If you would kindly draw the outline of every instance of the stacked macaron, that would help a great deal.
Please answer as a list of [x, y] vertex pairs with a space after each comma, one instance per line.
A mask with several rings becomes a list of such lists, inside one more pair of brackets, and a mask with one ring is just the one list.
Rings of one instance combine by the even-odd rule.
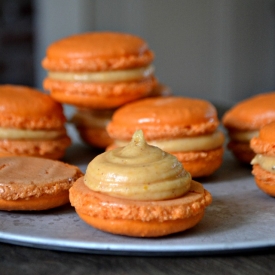
[[63, 112], [62, 105], [47, 95], [36, 89], [24, 86], [14, 85], [0, 85], [0, 155], [19, 155], [40, 157], [54, 159], [59, 159], [64, 156], [66, 150], [71, 144], [71, 140], [67, 133], [65, 126], [66, 118]]
[[265, 125], [275, 120], [275, 92], [273, 91], [271, 92], [263, 93], [244, 100], [240, 102], [235, 105], [225, 113], [222, 119], [222, 123], [227, 130], [230, 138], [228, 145], [228, 148], [234, 155], [239, 161], [249, 164], [253, 158], [255, 154], [250, 147], [250, 140], [259, 134], [259, 130]]
[[270, 195], [275, 197], [275, 121], [265, 125], [261, 128], [257, 137], [253, 137], [250, 142], [251, 148], [255, 154], [255, 156], [250, 163], [253, 165], [252, 175], [253, 174], [257, 185], [262, 191]]
[[171, 97], [164, 97], [148, 98], [126, 104], [117, 110], [114, 114], [111, 121], [107, 127], [107, 132], [115, 142], [106, 149], [108, 150], [125, 145], [130, 141], [132, 136], [136, 130], [141, 129], [144, 133], [145, 138], [150, 145], [154, 145], [169, 153], [175, 155], [187, 171], [194, 177], [199, 177], [208, 176], [218, 169], [222, 163], [224, 148], [223, 150], [224, 137], [223, 133], [218, 129], [219, 123], [216, 108], [209, 102], [205, 100], [183, 97], [169, 96]]
[[51, 44], [47, 49], [46, 57], [42, 60], [42, 66], [48, 71], [48, 75], [44, 81], [44, 89], [49, 91], [52, 97], [57, 101], [63, 103], [70, 104], [76, 107], [76, 113], [72, 120], [79, 132], [82, 139], [87, 143], [96, 147], [105, 148], [109, 145], [111, 141], [106, 131], [107, 113], [110, 119], [113, 111], [117, 108], [129, 102], [133, 101], [149, 96], [155, 96], [167, 94], [167, 88], [160, 87], [154, 73], [154, 67], [152, 63], [154, 59], [154, 54], [145, 41], [139, 37], [131, 34], [112, 32], [89, 32], [66, 37]]

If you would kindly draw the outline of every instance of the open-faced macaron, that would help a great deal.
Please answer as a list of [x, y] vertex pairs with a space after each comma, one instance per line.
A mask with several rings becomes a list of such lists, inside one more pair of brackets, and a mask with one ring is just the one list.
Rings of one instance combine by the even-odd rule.
[[149, 95], [157, 82], [154, 73], [154, 68], [152, 64], [154, 55], [144, 40], [137, 36], [129, 34], [116, 32], [89, 32], [66, 37], [54, 42], [47, 49], [46, 56], [42, 61], [42, 66], [48, 71], [48, 75], [43, 84], [45, 90], [49, 90], [53, 98], [60, 102], [88, 108], [99, 109], [111, 109], [116, 108], [126, 103]]
[[161, 97], [144, 99], [127, 104], [115, 111], [111, 121], [107, 127], [107, 132], [115, 142], [106, 149], [108, 150], [117, 147], [124, 146], [130, 141], [132, 136], [136, 130], [142, 129], [145, 137], [148, 143], [157, 147], [176, 156], [183, 165], [186, 170], [194, 177], [201, 177], [210, 175], [220, 167], [222, 163], [224, 148], [223, 149], [224, 135], [218, 128], [219, 124], [216, 108], [209, 102], [205, 100], [192, 98], [171, 96], [172, 97]]
[[12, 156], [10, 157], [0, 157], [0, 210], [13, 211], [34, 211], [51, 209], [68, 203], [69, 201], [69, 189], [76, 180], [84, 174], [77, 167], [55, 160], [34, 157], [16, 156]]
[[249, 164], [255, 155], [253, 151], [250, 147], [250, 140], [254, 137], [258, 135], [260, 128], [269, 123], [275, 120], [275, 92], [269, 92], [267, 93], [259, 94], [252, 97], [246, 99], [238, 103], [231, 108], [226, 112], [222, 118], [222, 122], [225, 128], [227, 129], [229, 137], [229, 142], [227, 146], [228, 148], [239, 161], [245, 163]]
[[252, 173], [254, 176], [257, 186], [264, 192], [270, 195], [275, 197], [275, 121], [265, 125], [261, 128], [257, 137], [253, 137], [250, 142], [251, 148], [255, 154], [255, 155], [251, 162], [253, 166]]
[[36, 89], [27, 86], [11, 85], [0, 85], [0, 147], [2, 151], [16, 155], [34, 156], [55, 159], [63, 157], [67, 148], [71, 145], [71, 140], [67, 133], [65, 126], [66, 118], [63, 112], [62, 105], [47, 95]]
[[88, 165], [85, 175], [77, 180], [70, 189], [70, 202], [80, 217], [88, 224], [98, 229], [115, 234], [138, 237], [158, 237], [183, 231], [196, 225], [203, 218], [206, 207], [212, 202], [212, 196], [199, 182], [193, 181], [191, 176], [183, 167], [176, 157], [163, 151], [157, 147], [148, 145], [145, 141], [141, 129], [134, 134], [130, 143], [124, 147], [117, 148], [103, 153], [94, 158]]

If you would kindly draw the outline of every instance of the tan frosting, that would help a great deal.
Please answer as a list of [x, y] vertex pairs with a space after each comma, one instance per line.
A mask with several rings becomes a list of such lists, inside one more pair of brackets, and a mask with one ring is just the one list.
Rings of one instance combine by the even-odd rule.
[[130, 81], [137, 80], [149, 77], [149, 76], [153, 75], [154, 71], [154, 66], [150, 65], [146, 67], [124, 70], [111, 71], [99, 72], [81, 72], [77, 73], [73, 72], [69, 72], [49, 71], [48, 74], [49, 78], [57, 80], [68, 81], [91, 82], [109, 82]]
[[17, 139], [26, 139], [31, 140], [29, 139], [42, 140], [49, 140], [61, 137], [66, 135], [66, 131], [65, 128], [60, 130], [44, 130], [46, 131], [40, 130], [28, 130], [22, 129], [8, 128], [4, 128], [0, 127], [0, 139], [12, 139], [16, 140]]
[[145, 140], [142, 131], [140, 130], [135, 132], [131, 141], [127, 146], [114, 149], [97, 156], [89, 164], [84, 179], [86, 186], [95, 191], [101, 192], [115, 197], [139, 200], [160, 200], [176, 198], [188, 192], [191, 182], [191, 177], [189, 173], [183, 169], [182, 165], [175, 156], [169, 154], [154, 146], [148, 145]]
[[259, 131], [258, 130], [255, 130], [251, 131], [230, 131], [229, 134], [230, 138], [233, 140], [241, 142], [248, 142], [254, 137], [255, 137], [259, 135]]
[[[187, 137], [165, 140], [152, 140], [148, 142], [151, 145], [156, 146], [167, 152], [177, 152], [179, 151], [184, 152], [195, 151], [208, 150], [212, 150], [222, 146], [224, 142], [224, 135], [223, 133], [219, 131], [215, 131], [214, 133], [208, 135], [204, 135], [192, 137]], [[115, 140], [115, 144], [120, 147], [125, 145], [128, 143], [125, 141]]]
[[252, 165], [259, 164], [261, 168], [271, 173], [275, 174], [275, 157], [267, 156], [260, 154], [256, 154], [254, 158], [252, 159], [251, 163]]

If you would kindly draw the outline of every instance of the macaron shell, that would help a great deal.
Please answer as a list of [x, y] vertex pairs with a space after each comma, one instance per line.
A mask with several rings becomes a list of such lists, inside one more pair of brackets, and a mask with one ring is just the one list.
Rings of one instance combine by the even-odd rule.
[[202, 220], [204, 214], [204, 210], [197, 214], [197, 215], [182, 219], [165, 221], [161, 223], [154, 221], [145, 222], [137, 220], [108, 220], [103, 218], [97, 217], [93, 217], [79, 211], [76, 211], [80, 218], [85, 222], [95, 228], [100, 230], [114, 234], [129, 236], [134, 237], [159, 237], [169, 235], [175, 233], [181, 232], [188, 229], [193, 227]]
[[62, 158], [65, 154], [66, 150], [71, 144], [71, 140], [68, 136], [64, 136], [57, 139], [49, 140], [10, 140], [6, 139], [2, 140], [0, 138], [0, 150], [1, 148], [0, 154], [1, 156], [1, 151], [7, 152], [12, 155], [25, 156], [31, 156], [36, 157], [47, 158], [55, 160]]
[[0, 197], [0, 209], [6, 211], [37, 211], [46, 210], [58, 207], [69, 203], [69, 192], [70, 191], [66, 190], [62, 192], [55, 195], [44, 195], [40, 197], [36, 198], [29, 199], [7, 200], [1, 199]]
[[13, 156], [9, 157], [0, 157], [0, 208], [2, 210], [38, 210], [47, 209], [68, 202], [69, 194], [68, 190], [77, 179], [83, 175], [83, 174], [78, 167], [54, 160], [31, 157], [26, 157]]
[[104, 149], [110, 145], [113, 141], [109, 136], [105, 128], [97, 128], [89, 127], [89, 128], [78, 126], [77, 129], [79, 133], [80, 136], [84, 142], [95, 147]]
[[275, 197], [275, 174], [268, 172], [263, 169], [257, 164], [255, 165], [253, 165], [252, 174], [254, 175], [255, 181], [259, 189], [260, 189], [265, 193], [271, 196]]
[[207, 151], [191, 152], [169, 152], [172, 154], [177, 157], [177, 158], [182, 164], [185, 170], [189, 172], [192, 176], [193, 178], [204, 177], [208, 176], [214, 173], [221, 165], [223, 161], [223, 158], [224, 148], [222, 147], [216, 149]]
[[75, 207], [77, 213], [86, 223], [99, 229], [116, 234], [140, 237], [156, 237], [170, 234], [181, 231], [194, 226], [201, 220], [204, 214], [205, 207], [209, 205], [212, 201], [212, 195], [199, 183], [192, 180], [190, 191], [182, 197], [173, 200], [153, 201], [138, 201], [116, 198], [100, 193], [92, 191], [85, 185], [82, 177], [76, 181], [70, 190], [70, 199], [71, 205]]
[[64, 128], [64, 124], [66, 119], [63, 113], [62, 105], [54, 100], [48, 95], [42, 93], [35, 89], [26, 86], [6, 85], [0, 85], [0, 127], [12, 128], [35, 129], [57, 129]]
[[275, 121], [271, 123], [267, 124], [260, 129], [258, 137], [256, 137], [252, 138], [250, 142], [250, 146], [253, 151], [258, 154], [263, 154], [269, 156], [275, 156]]
[[250, 145], [249, 141], [247, 142], [238, 142], [231, 140], [227, 145], [227, 147], [239, 161], [243, 163], [250, 164], [251, 161], [255, 155], [255, 154], [251, 148]]
[[104, 83], [93, 83], [69, 82], [53, 80], [49, 78], [46, 78], [43, 83], [44, 89], [50, 91], [51, 95], [56, 101], [82, 107], [86, 107], [96, 109], [110, 109], [119, 107], [129, 102], [148, 96], [157, 83], [156, 77], [150, 77], [139, 81], [124, 82]]
[[214, 132], [218, 125], [219, 124], [215, 107], [210, 103], [204, 100], [171, 96], [173, 97], [159, 97], [142, 99], [125, 105], [119, 108], [114, 114], [112, 120], [107, 127], [108, 134], [114, 139], [126, 140], [130, 140], [134, 132], [139, 129], [143, 130], [144, 135], [147, 140], [171, 138], [204, 134]]
[[275, 92], [270, 92], [268, 93], [260, 94], [247, 99], [238, 103], [225, 113], [222, 119], [222, 122], [225, 127], [229, 129], [248, 130], [255, 130], [259, 129], [264, 125], [269, 123], [275, 120]]
[[101, 71], [114, 70], [146, 66], [147, 64], [151, 63], [154, 58], [154, 54], [148, 47], [147, 43], [142, 39], [136, 36], [128, 34], [111, 32], [92, 32], [75, 35], [61, 39], [51, 44], [47, 49], [46, 56], [42, 61], [42, 65], [46, 70], [61, 71]]

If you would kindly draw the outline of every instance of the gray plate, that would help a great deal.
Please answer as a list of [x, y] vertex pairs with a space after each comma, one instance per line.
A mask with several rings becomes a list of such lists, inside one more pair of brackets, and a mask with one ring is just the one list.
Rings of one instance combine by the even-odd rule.
[[[40, 248], [90, 253], [111, 254], [152, 255], [182, 254], [191, 255], [196, 254], [228, 253], [234, 251], [271, 247], [275, 247], [275, 198], [269, 197], [258, 189], [251, 174], [251, 166], [242, 166], [233, 159], [230, 155], [226, 154], [222, 167], [212, 176], [200, 181], [213, 197], [213, 204], [207, 208], [205, 216], [201, 222], [193, 228], [184, 232], [161, 238], [135, 238], [113, 235], [99, 231], [89, 226], [79, 219], [73, 208], [68, 205], [54, 210], [37, 212], [0, 212], [0, 241], [8, 243]], [[64, 160], [79, 166], [84, 172], [88, 163], [100, 151], [94, 151], [80, 142], [72, 127], [69, 131], [74, 138], [74, 144], [69, 150]]]

